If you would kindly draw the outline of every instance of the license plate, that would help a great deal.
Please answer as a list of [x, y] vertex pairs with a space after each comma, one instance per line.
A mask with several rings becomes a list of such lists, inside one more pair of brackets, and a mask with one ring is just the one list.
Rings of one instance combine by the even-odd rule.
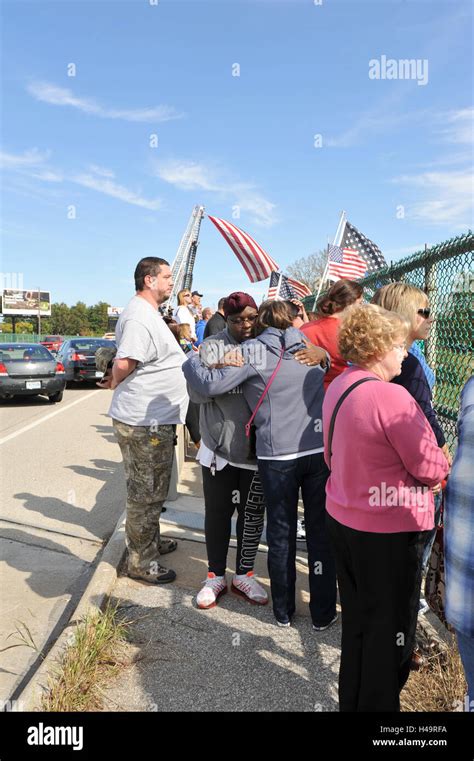
[[97, 371], [95, 373], [95, 377], [100, 378], [104, 376], [103, 372]]
[[35, 389], [40, 389], [41, 387], [41, 381], [27, 381], [26, 384], [26, 389], [30, 390]]

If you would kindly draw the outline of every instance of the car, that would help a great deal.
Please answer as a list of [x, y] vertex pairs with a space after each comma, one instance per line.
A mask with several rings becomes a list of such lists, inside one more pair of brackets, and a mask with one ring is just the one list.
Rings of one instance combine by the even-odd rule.
[[46, 395], [51, 403], [61, 402], [63, 393], [66, 384], [64, 368], [61, 362], [58, 362], [51, 352], [39, 343], [14, 343], [12, 344], [0, 344], [0, 399], [8, 399], [17, 396], [31, 396]]
[[115, 333], [113, 332], [108, 332], [103, 335], [102, 338], [108, 340], [115, 342]]
[[95, 356], [95, 352], [101, 347], [115, 347], [115, 342], [101, 338], [89, 337], [78, 337], [64, 341], [57, 355], [57, 359], [61, 362], [64, 367], [66, 382], [82, 382], [86, 381], [97, 380], [103, 377], [103, 373], [97, 370]]
[[49, 350], [49, 351], [54, 352], [58, 352], [60, 347], [63, 342], [63, 337], [56, 335], [52, 335], [48, 336], [45, 336], [44, 340], [39, 343]]

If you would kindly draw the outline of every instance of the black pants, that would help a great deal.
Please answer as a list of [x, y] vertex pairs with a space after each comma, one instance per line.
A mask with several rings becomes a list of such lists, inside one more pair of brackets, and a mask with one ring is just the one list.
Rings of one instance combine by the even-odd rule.
[[221, 576], [225, 574], [231, 530], [231, 521], [235, 508], [238, 512], [237, 527], [237, 547], [236, 574], [244, 574], [254, 569], [255, 559], [263, 529], [265, 508], [263, 492], [258, 471], [247, 470], [226, 465], [226, 467], [212, 475], [208, 467], [202, 467], [203, 484], [205, 503], [205, 532], [209, 571]]
[[411, 656], [414, 645], [421, 581], [421, 565], [427, 532], [407, 532], [386, 534], [356, 531], [341, 524], [328, 515], [327, 522], [334, 547], [342, 613], [342, 638], [339, 683], [339, 697], [340, 711], [361, 712], [400, 711], [399, 693], [409, 676]]

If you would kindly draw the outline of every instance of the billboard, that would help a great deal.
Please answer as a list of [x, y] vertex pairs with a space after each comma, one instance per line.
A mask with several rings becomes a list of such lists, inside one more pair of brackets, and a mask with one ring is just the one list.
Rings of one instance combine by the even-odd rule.
[[51, 296], [50, 292], [33, 290], [4, 289], [2, 292], [2, 309], [3, 315], [13, 315], [38, 316], [38, 306], [40, 306], [40, 316], [51, 316]]
[[112, 306], [107, 308], [107, 315], [110, 317], [118, 317], [121, 313], [123, 311], [124, 307], [118, 307]]

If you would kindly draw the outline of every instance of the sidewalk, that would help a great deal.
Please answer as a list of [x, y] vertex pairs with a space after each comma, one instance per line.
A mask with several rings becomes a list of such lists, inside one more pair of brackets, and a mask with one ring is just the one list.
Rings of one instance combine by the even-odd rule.
[[[165, 559], [177, 573], [177, 582], [157, 587], [140, 583], [123, 576], [118, 579], [111, 594], [112, 602], [119, 601], [123, 616], [134, 621], [130, 629], [130, 656], [134, 661], [104, 692], [104, 710], [109, 711], [320, 711], [337, 711], [337, 683], [341, 631], [339, 622], [325, 632], [313, 632], [309, 615], [305, 553], [299, 553], [297, 565], [297, 612], [291, 629], [282, 629], [276, 626], [270, 605], [255, 606], [229, 591], [215, 608], [206, 611], [195, 608], [195, 596], [207, 572], [204, 536], [193, 530], [194, 540], [182, 539], [177, 550]], [[265, 552], [258, 552], [256, 574], [269, 592]], [[179, 536], [179, 531], [163, 524], [163, 535]], [[229, 566], [235, 557], [235, 549], [229, 551]]]

